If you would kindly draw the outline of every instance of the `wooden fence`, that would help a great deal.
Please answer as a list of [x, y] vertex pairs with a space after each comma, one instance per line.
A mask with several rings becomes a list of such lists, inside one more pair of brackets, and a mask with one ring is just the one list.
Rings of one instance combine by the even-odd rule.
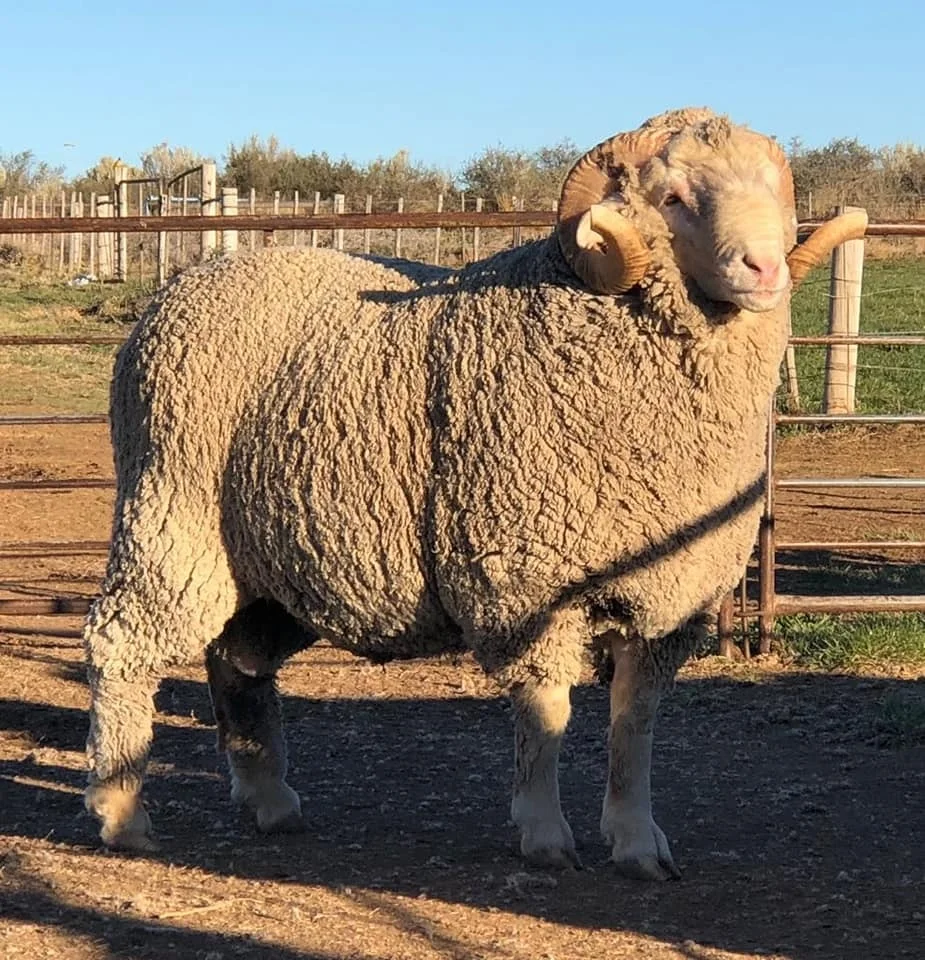
[[[254, 188], [244, 193], [232, 187], [218, 188], [215, 163], [203, 163], [166, 183], [150, 178], [131, 178], [126, 167], [115, 168], [116, 187], [112, 194], [65, 192], [51, 196], [3, 197], [0, 222], [16, 221], [0, 233], [52, 275], [71, 278], [87, 276], [103, 280], [154, 279], [159, 283], [176, 270], [219, 253], [256, 248], [263, 242], [260, 232], [269, 218], [274, 224], [274, 241], [279, 245], [327, 247], [359, 253], [388, 255], [456, 266], [479, 259], [511, 244], [515, 246], [536, 235], [536, 228], [554, 225], [556, 200], [550, 200], [541, 223], [534, 223], [539, 212], [531, 210], [524, 221], [491, 223], [491, 204], [481, 197], [459, 194], [452, 197], [456, 210], [449, 209], [449, 197], [379, 200], [370, 195], [354, 198], [339, 194], [324, 198], [319, 191], [303, 196], [297, 191], [287, 196], [276, 190], [271, 197], [258, 198]], [[171, 217], [171, 228], [141, 234], [141, 240], [129, 243], [139, 221]], [[471, 222], [413, 220], [417, 214], [449, 214], [473, 214]], [[361, 232], [351, 235], [351, 222], [326, 218], [366, 216]], [[199, 216], [223, 216], [221, 225], [204, 231]], [[511, 213], [526, 213], [523, 199], [513, 198]], [[410, 217], [406, 225], [383, 226], [384, 218], [390, 222], [405, 215]], [[106, 227], [92, 227], [90, 221], [106, 218]], [[69, 220], [64, 229], [50, 227], [50, 223]]]

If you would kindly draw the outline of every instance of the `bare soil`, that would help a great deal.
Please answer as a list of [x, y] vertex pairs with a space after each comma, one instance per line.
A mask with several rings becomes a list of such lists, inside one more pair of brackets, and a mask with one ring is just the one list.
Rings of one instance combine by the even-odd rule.
[[[146, 796], [163, 848], [154, 856], [103, 853], [82, 804], [87, 697], [75, 617], [0, 620], [0, 957], [74, 960], [245, 957], [302, 960], [313, 958], [550, 958], [788, 958], [922, 958], [925, 946], [925, 745], [896, 738], [889, 707], [925, 711], [925, 676], [911, 669], [888, 676], [807, 674], [766, 658], [740, 665], [710, 657], [687, 665], [662, 710], [657, 736], [653, 802], [685, 876], [680, 882], [651, 886], [620, 879], [610, 868], [596, 826], [605, 773], [606, 689], [590, 684], [577, 689], [562, 765], [562, 794], [586, 866], [582, 872], [550, 873], [523, 867], [507, 812], [512, 740], [507, 705], [467, 658], [372, 666], [322, 645], [293, 659], [281, 673], [293, 785], [303, 796], [307, 829], [301, 836], [262, 838], [229, 803], [201, 666], [175, 672], [159, 692], [153, 760]], [[925, 537], [925, 496], [919, 491], [838, 490], [779, 496], [778, 537], [787, 540]], [[920, 431], [895, 429], [793, 436], [780, 442], [779, 471], [789, 476], [923, 475], [925, 440]], [[0, 541], [105, 540], [109, 530], [111, 492], [95, 490], [59, 492], [0, 491]], [[8, 430], [0, 436], [0, 478], [110, 476], [110, 457], [104, 427]], [[901, 550], [896, 564], [869, 551], [785, 557], [782, 591], [922, 592], [922, 551]], [[105, 558], [92, 555], [0, 559], [0, 597], [93, 594]]]

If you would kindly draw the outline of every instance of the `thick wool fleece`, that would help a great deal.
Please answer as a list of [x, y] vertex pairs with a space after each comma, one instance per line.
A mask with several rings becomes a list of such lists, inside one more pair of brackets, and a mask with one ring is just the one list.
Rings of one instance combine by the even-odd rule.
[[536, 680], [573, 684], [596, 633], [617, 625], [654, 641], [713, 606], [740, 576], [755, 538], [759, 512], [767, 413], [786, 339], [786, 305], [769, 314], [729, 313], [691, 299], [676, 269], [659, 215], [632, 200], [627, 210], [650, 240], [656, 266], [639, 290], [623, 296], [589, 294], [570, 272], [553, 237], [513, 250], [456, 273], [399, 262], [374, 262], [322, 250], [273, 250], [219, 262], [178, 279], [140, 324], [117, 361], [112, 406], [119, 489], [113, 548], [102, 597], [85, 632], [91, 659], [108, 676], [126, 675], [197, 657], [236, 610], [258, 598], [275, 599], [315, 637], [377, 659], [426, 655], [449, 649], [471, 648], [486, 668], [508, 684]]

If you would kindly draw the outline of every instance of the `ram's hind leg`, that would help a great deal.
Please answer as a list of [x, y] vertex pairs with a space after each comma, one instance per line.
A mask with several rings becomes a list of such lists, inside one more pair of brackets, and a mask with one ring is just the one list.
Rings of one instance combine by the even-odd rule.
[[169, 667], [198, 661], [212, 639], [218, 635], [237, 607], [238, 592], [223, 553], [209, 551], [208, 523], [199, 515], [191, 517], [172, 502], [173, 510], [161, 509], [157, 497], [127, 505], [122, 512], [132, 520], [119, 519], [103, 589], [86, 620], [84, 640], [91, 697], [87, 746], [89, 774], [85, 807], [101, 821], [101, 837], [108, 847], [147, 850], [153, 848], [148, 817], [140, 796], [152, 736], [153, 696]]
[[110, 848], [149, 851], [157, 849], [151, 835], [150, 820], [141, 800], [141, 792], [152, 736], [153, 698], [160, 679], [145, 672], [107, 676], [101, 667], [90, 663], [89, 678], [91, 696], [90, 725], [87, 746], [90, 775], [85, 797], [86, 809], [101, 821], [101, 839]]
[[275, 681], [276, 674], [283, 661], [294, 652], [311, 644], [315, 638], [302, 630], [276, 603], [258, 601], [239, 612], [229, 621], [220, 637], [206, 653], [210, 691], [218, 730], [218, 747], [226, 753], [232, 781], [232, 800], [248, 807], [255, 815], [258, 828], [265, 832], [286, 832], [303, 829], [299, 796], [286, 782], [287, 754]]

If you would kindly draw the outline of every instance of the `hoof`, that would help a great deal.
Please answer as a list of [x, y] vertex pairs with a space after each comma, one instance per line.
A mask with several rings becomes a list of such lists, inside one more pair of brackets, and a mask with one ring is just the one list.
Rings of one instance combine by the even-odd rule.
[[663, 881], [681, 878], [681, 874], [674, 861], [665, 834], [650, 817], [640, 822], [629, 821], [615, 822], [602, 821], [602, 833], [612, 848], [611, 858], [618, 872], [632, 879], [650, 881]]
[[551, 825], [538, 825], [523, 830], [521, 840], [521, 852], [525, 860], [533, 866], [557, 869], [582, 869], [582, 865], [576, 850], [572, 832], [566, 821], [562, 818], [559, 823]]
[[127, 829], [112, 834], [105, 827], [101, 832], [101, 839], [107, 848], [116, 851], [122, 851], [146, 853], [154, 853], [160, 851], [160, 846], [152, 837], [148, 831], [139, 831]]
[[100, 836], [103, 843], [108, 849], [152, 853], [160, 848], [153, 838], [150, 819], [137, 792], [124, 790], [120, 787], [97, 783], [88, 787], [85, 796], [85, 805], [88, 811], [102, 822]]
[[283, 781], [265, 781], [247, 788], [242, 782], [236, 782], [232, 791], [232, 801], [245, 806], [254, 814], [258, 830], [262, 833], [299, 833], [306, 829], [302, 818], [300, 798], [296, 792]]

